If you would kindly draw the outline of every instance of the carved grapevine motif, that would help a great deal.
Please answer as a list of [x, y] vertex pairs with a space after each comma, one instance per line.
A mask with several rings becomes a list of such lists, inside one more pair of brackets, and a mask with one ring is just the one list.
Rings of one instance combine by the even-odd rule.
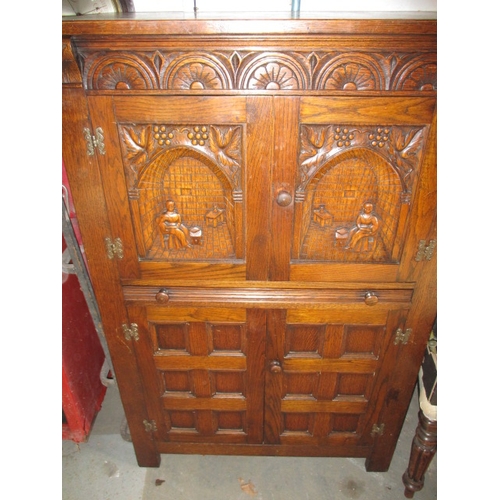
[[142, 172], [147, 166], [167, 149], [183, 147], [193, 149], [199, 153], [206, 156], [219, 167], [228, 179], [234, 191], [241, 191], [242, 131], [240, 126], [226, 126], [204, 125], [190, 126], [158, 124], [146, 125], [123, 124], [119, 126], [123, 156], [129, 180], [129, 188], [134, 189]]
[[425, 128], [383, 126], [375, 127], [356, 127], [328, 125], [302, 125], [300, 136], [301, 145], [299, 158], [300, 184], [296, 193], [302, 193], [310, 181], [324, 165], [343, 150], [362, 147], [376, 150], [384, 155], [399, 175], [405, 192], [410, 192], [412, 181], [411, 175], [419, 165], [423, 148]]

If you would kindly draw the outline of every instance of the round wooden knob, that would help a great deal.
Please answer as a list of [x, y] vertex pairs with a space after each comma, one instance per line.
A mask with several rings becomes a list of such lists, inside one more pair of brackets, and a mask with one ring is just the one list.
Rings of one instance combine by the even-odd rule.
[[272, 361], [271, 363], [270, 370], [272, 373], [277, 374], [281, 373], [282, 372], [282, 368], [280, 362], [278, 361]]
[[366, 292], [365, 296], [364, 301], [366, 305], [371, 306], [377, 304], [379, 299], [378, 300], [378, 296], [373, 292], [369, 292]]
[[288, 206], [292, 202], [292, 198], [291, 194], [285, 191], [283, 191], [278, 194], [276, 202], [281, 206], [284, 207]]
[[168, 290], [164, 288], [163, 288], [159, 290], [159, 291], [156, 295], [156, 301], [163, 304], [163, 303], [167, 303], [169, 300]]

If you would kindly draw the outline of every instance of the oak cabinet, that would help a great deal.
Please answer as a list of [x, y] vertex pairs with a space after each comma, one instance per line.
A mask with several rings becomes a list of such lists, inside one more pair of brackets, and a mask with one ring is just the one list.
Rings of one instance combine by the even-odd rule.
[[113, 363], [139, 465], [158, 466], [161, 453], [206, 453], [341, 456], [367, 457], [367, 470], [388, 470], [436, 311], [436, 23], [431, 20], [285, 20], [272, 24], [255, 21], [159, 20], [82, 18], [63, 21], [63, 153]]

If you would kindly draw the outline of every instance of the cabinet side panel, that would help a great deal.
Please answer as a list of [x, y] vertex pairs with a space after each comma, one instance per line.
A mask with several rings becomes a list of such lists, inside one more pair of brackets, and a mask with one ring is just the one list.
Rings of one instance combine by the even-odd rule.
[[72, 193], [87, 258], [93, 287], [100, 310], [101, 317], [123, 403], [138, 462], [142, 466], [159, 466], [160, 458], [150, 434], [146, 433], [142, 421], [147, 418], [142, 387], [133, 352], [121, 336], [121, 325], [127, 323], [127, 314], [123, 304], [116, 266], [106, 255], [105, 238], [109, 236], [109, 229], [98, 163], [96, 157], [87, 155], [83, 132], [83, 128], [91, 128], [84, 93], [78, 89], [63, 89], [63, 157]]

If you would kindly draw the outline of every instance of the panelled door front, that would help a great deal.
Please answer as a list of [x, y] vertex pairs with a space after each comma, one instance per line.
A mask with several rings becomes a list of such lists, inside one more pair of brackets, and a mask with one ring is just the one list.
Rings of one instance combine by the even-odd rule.
[[325, 446], [338, 452], [339, 447], [354, 448], [373, 445], [372, 433], [380, 410], [376, 402], [381, 402], [385, 399], [386, 382], [399, 349], [395, 335], [399, 326], [404, 323], [410, 301], [402, 300], [399, 306], [394, 304], [374, 309], [354, 305], [348, 309], [298, 309], [269, 311], [268, 322], [265, 421], [265, 438], [267, 443], [287, 445], [303, 445]]
[[273, 120], [271, 113], [271, 100], [235, 96], [213, 97], [127, 97], [89, 97], [93, 125], [104, 135], [105, 152], [99, 160], [114, 243], [119, 238], [124, 254], [117, 262], [123, 283], [135, 281], [145, 283], [149, 280], [223, 279], [238, 280], [267, 278], [266, 262], [260, 258], [268, 252], [264, 249], [269, 208], [267, 197], [258, 191], [269, 182]]
[[276, 98], [277, 120], [276, 131], [278, 143], [285, 143], [289, 146], [276, 157], [274, 173], [274, 196], [272, 228], [273, 242], [272, 279], [302, 281], [383, 281], [390, 282], [415, 280], [412, 275], [413, 263], [422, 244], [431, 251], [434, 220], [431, 208], [435, 200], [435, 152], [427, 145], [433, 143], [435, 102], [434, 97], [318, 97]]
[[137, 327], [138, 337], [134, 346], [147, 397], [148, 413], [156, 425], [156, 436], [162, 441], [169, 442], [245, 444], [261, 444], [263, 440], [264, 347], [266, 323], [265, 311], [239, 308], [128, 306], [130, 322]]

